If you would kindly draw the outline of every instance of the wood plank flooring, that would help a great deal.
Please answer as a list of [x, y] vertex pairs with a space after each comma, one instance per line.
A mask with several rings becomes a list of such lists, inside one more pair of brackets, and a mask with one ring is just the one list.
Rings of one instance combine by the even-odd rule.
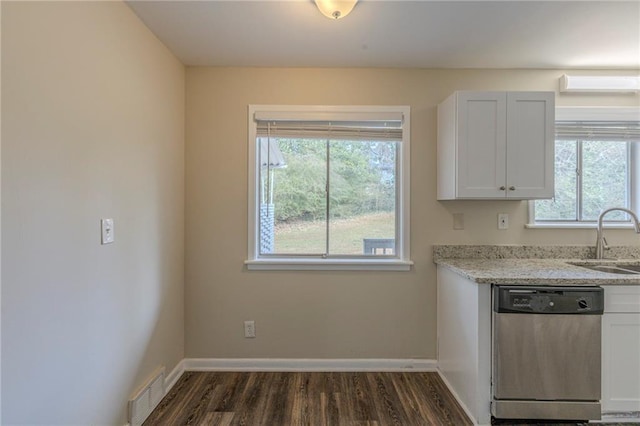
[[336, 372], [326, 373], [304, 372], [186, 372], [145, 422], [143, 426], [168, 425], [283, 426], [298, 425], [380, 426], [393, 425], [409, 426], [434, 425], [471, 425], [470, 421], [444, 384], [437, 373], [411, 372]]

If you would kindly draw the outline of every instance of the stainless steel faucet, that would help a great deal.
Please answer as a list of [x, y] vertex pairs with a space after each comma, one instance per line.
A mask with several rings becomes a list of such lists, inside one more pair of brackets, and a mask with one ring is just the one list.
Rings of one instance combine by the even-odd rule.
[[597, 230], [596, 253], [596, 259], [603, 259], [604, 255], [604, 250], [608, 248], [606, 240], [603, 234], [603, 219], [606, 214], [612, 211], [622, 211], [630, 215], [632, 218], [636, 233], [640, 233], [640, 223], [636, 214], [632, 211], [628, 209], [619, 207], [615, 207], [607, 209], [600, 213], [598, 220]]

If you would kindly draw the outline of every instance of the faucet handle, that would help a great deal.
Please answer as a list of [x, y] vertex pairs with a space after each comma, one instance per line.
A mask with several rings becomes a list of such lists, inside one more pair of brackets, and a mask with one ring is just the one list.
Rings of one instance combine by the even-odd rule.
[[603, 249], [604, 250], [608, 250], [611, 248], [608, 245], [608, 243], [605, 237], [603, 236], [602, 235]]

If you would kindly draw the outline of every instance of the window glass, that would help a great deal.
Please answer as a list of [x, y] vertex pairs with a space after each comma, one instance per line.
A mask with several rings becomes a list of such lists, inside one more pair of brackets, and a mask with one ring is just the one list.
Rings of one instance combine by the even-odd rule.
[[[597, 220], [600, 213], [604, 210], [611, 207], [628, 207], [628, 174], [627, 155], [628, 144], [620, 141], [584, 141], [582, 145], [582, 186], [583, 204], [581, 220]], [[605, 216], [608, 221], [628, 220], [625, 213], [614, 211]]]
[[553, 199], [547, 200], [537, 200], [535, 204], [536, 220], [542, 220], [575, 221], [577, 212], [577, 142], [568, 140], [557, 140], [555, 144], [555, 195]]
[[321, 140], [305, 139], [292, 139], [260, 138], [261, 153], [270, 152], [276, 161], [262, 161], [260, 181], [261, 186], [260, 239], [260, 254], [323, 254], [326, 250], [326, 233], [325, 228], [327, 207], [326, 198], [326, 142]]
[[[552, 200], [535, 200], [535, 220], [541, 222], [549, 221], [560, 222], [592, 222], [597, 220], [601, 211], [613, 207], [630, 207], [629, 189], [630, 185], [630, 143], [625, 141], [555, 140], [555, 195]], [[612, 212], [604, 220], [609, 221], [626, 221], [630, 219], [624, 212]]]
[[338, 255], [390, 255], [395, 253], [396, 152], [397, 142], [345, 141], [331, 141], [329, 145], [330, 149], [329, 220], [329, 254]]
[[381, 141], [357, 141], [283, 138], [258, 138], [261, 146], [260, 195], [260, 255], [395, 255], [395, 250], [396, 220], [397, 142]]

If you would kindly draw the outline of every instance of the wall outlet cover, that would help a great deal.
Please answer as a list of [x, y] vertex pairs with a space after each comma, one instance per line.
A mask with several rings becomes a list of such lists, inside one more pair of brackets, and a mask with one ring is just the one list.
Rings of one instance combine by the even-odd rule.
[[254, 338], [256, 337], [255, 330], [255, 321], [244, 321], [244, 337], [247, 338]]

